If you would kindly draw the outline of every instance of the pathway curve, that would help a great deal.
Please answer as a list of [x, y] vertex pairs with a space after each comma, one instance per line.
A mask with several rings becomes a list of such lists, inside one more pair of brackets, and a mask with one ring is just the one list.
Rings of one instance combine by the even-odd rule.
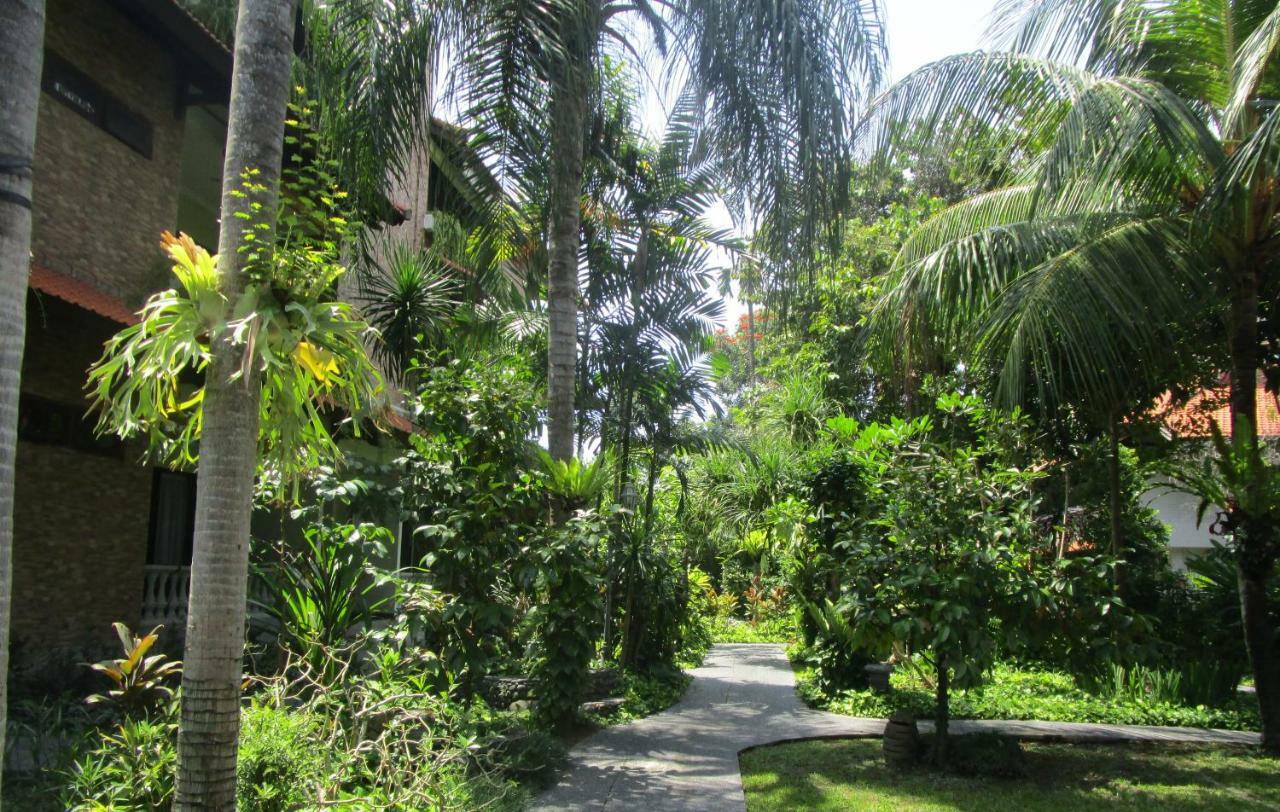
[[[693, 680], [683, 699], [670, 709], [638, 721], [605, 729], [585, 739], [570, 752], [568, 768], [557, 785], [535, 800], [533, 810], [603, 810], [743, 812], [745, 805], [738, 760], [741, 749], [784, 740], [839, 736], [880, 736], [885, 720], [850, 717], [807, 709], [796, 694], [794, 674], [781, 646], [770, 644], [718, 644], [709, 651], [702, 666], [692, 671]], [[1176, 728], [1158, 728], [1035, 722], [956, 722], [951, 727], [958, 733], [993, 730], [1027, 738], [1097, 741], [1147, 740], [1243, 744], [1258, 743], [1258, 734]]]

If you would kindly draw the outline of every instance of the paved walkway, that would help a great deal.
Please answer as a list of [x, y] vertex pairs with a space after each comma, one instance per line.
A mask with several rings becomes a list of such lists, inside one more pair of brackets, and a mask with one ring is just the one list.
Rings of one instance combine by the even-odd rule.
[[[885, 720], [850, 717], [807, 709], [796, 694], [793, 672], [781, 646], [768, 644], [719, 644], [708, 653], [681, 702], [666, 711], [635, 722], [605, 729], [587, 738], [571, 751], [569, 767], [558, 784], [534, 801], [533, 810], [603, 810], [742, 812], [746, 810], [737, 755], [745, 748], [778, 741], [832, 736], [880, 736]], [[1257, 734], [1205, 730], [1033, 722], [956, 721], [951, 728], [958, 733], [992, 730], [1028, 738], [1080, 741], [1131, 741], [1135, 740], [1251, 744], [1260, 741]]]

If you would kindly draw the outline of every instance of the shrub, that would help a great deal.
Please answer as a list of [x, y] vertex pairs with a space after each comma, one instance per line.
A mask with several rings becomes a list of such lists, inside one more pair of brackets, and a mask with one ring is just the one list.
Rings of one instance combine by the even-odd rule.
[[329, 750], [321, 745], [322, 722], [307, 711], [291, 711], [254, 703], [242, 713], [237, 778], [237, 798], [240, 809], [268, 812], [299, 809], [316, 798], [328, 766]]
[[805, 608], [814, 632], [807, 659], [817, 668], [816, 683], [819, 690], [828, 695], [842, 690], [867, 687], [867, 676], [864, 667], [874, 661], [858, 645], [854, 629], [830, 601], [825, 599], [821, 604], [806, 604]]
[[535, 636], [531, 673], [535, 689], [537, 717], [550, 724], [565, 724], [575, 717], [591, 661], [595, 653], [596, 621], [601, 615], [601, 590], [603, 579], [595, 552], [608, 537], [608, 527], [600, 516], [590, 511], [581, 511], [563, 525], [551, 528], [529, 553], [536, 564], [526, 576], [543, 601], [531, 611]]
[[154, 710], [173, 697], [173, 689], [164, 683], [181, 673], [182, 662], [171, 661], [163, 654], [146, 655], [158, 640], [162, 626], [157, 626], [147, 635], [136, 637], [124, 623], [114, 623], [114, 628], [120, 641], [124, 656], [92, 664], [91, 668], [109, 679], [113, 686], [105, 695], [95, 694], [87, 698], [86, 703], [106, 706], [117, 713], [127, 716]]
[[176, 766], [176, 707], [171, 703], [159, 718], [127, 719], [114, 730], [105, 730], [91, 734], [87, 742], [88, 751], [77, 758], [65, 775], [61, 801], [64, 808], [167, 809], [174, 793], [174, 773]]
[[362, 628], [387, 601], [387, 578], [372, 565], [372, 556], [385, 549], [392, 537], [389, 531], [371, 524], [351, 525], [320, 525], [306, 529], [302, 548], [282, 548], [276, 565], [258, 568], [258, 576], [265, 584], [271, 598], [263, 606], [277, 623], [281, 645], [300, 658], [323, 684], [330, 684], [343, 669], [344, 659], [333, 655], [347, 647], [349, 633]]
[[[1197, 706], [1120, 697], [1099, 696], [1081, 689], [1069, 674], [1026, 668], [1000, 663], [990, 672], [984, 685], [952, 694], [950, 706], [952, 717], [966, 719], [1000, 719], [1199, 727], [1257, 731], [1260, 725], [1256, 701], [1240, 696], [1217, 706]], [[931, 719], [936, 709], [932, 689], [920, 677], [900, 669], [892, 675], [894, 690], [888, 694], [851, 690], [828, 695], [818, 690], [813, 672], [801, 672], [799, 692], [808, 704], [828, 711], [859, 717], [885, 718], [899, 710], [910, 711], [919, 718]]]

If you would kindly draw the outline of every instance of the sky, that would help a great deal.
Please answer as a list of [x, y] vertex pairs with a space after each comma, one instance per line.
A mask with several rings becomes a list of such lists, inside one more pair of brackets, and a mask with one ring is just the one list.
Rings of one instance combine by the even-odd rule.
[[889, 48], [891, 78], [897, 80], [919, 67], [945, 56], [978, 48], [996, 0], [884, 0], [886, 25]]
[[[884, 10], [890, 65], [890, 81], [900, 79], [919, 67], [946, 56], [979, 48], [996, 0], [881, 0]], [[664, 129], [665, 119], [651, 98], [646, 106], [646, 129], [657, 136]], [[725, 300], [725, 325], [731, 331], [745, 308], [734, 296]], [[718, 227], [732, 227], [727, 210], [718, 208], [708, 213], [708, 219]]]

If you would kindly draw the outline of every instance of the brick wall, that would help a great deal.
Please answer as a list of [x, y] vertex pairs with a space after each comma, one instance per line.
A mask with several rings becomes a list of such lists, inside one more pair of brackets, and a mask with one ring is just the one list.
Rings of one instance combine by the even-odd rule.
[[[110, 623], [119, 620], [136, 627], [141, 606], [151, 495], [152, 469], [137, 464], [140, 449], [127, 447], [119, 458], [103, 457], [61, 446], [19, 441], [15, 488], [15, 529], [12, 622], [15, 662], [20, 666], [62, 649], [91, 649], [113, 638]], [[82, 403], [83, 372], [101, 353], [102, 344], [120, 325], [50, 297], [29, 294], [27, 339], [22, 382], [22, 392], [65, 403]]]
[[67, 60], [153, 126], [153, 154], [148, 159], [46, 93], [41, 94], [34, 171], [33, 254], [37, 263], [94, 285], [136, 307], [151, 293], [167, 286], [168, 272], [157, 247], [160, 231], [175, 227], [184, 124], [175, 114], [179, 84], [173, 57], [107, 3], [82, 0], [47, 0], [46, 48]]

